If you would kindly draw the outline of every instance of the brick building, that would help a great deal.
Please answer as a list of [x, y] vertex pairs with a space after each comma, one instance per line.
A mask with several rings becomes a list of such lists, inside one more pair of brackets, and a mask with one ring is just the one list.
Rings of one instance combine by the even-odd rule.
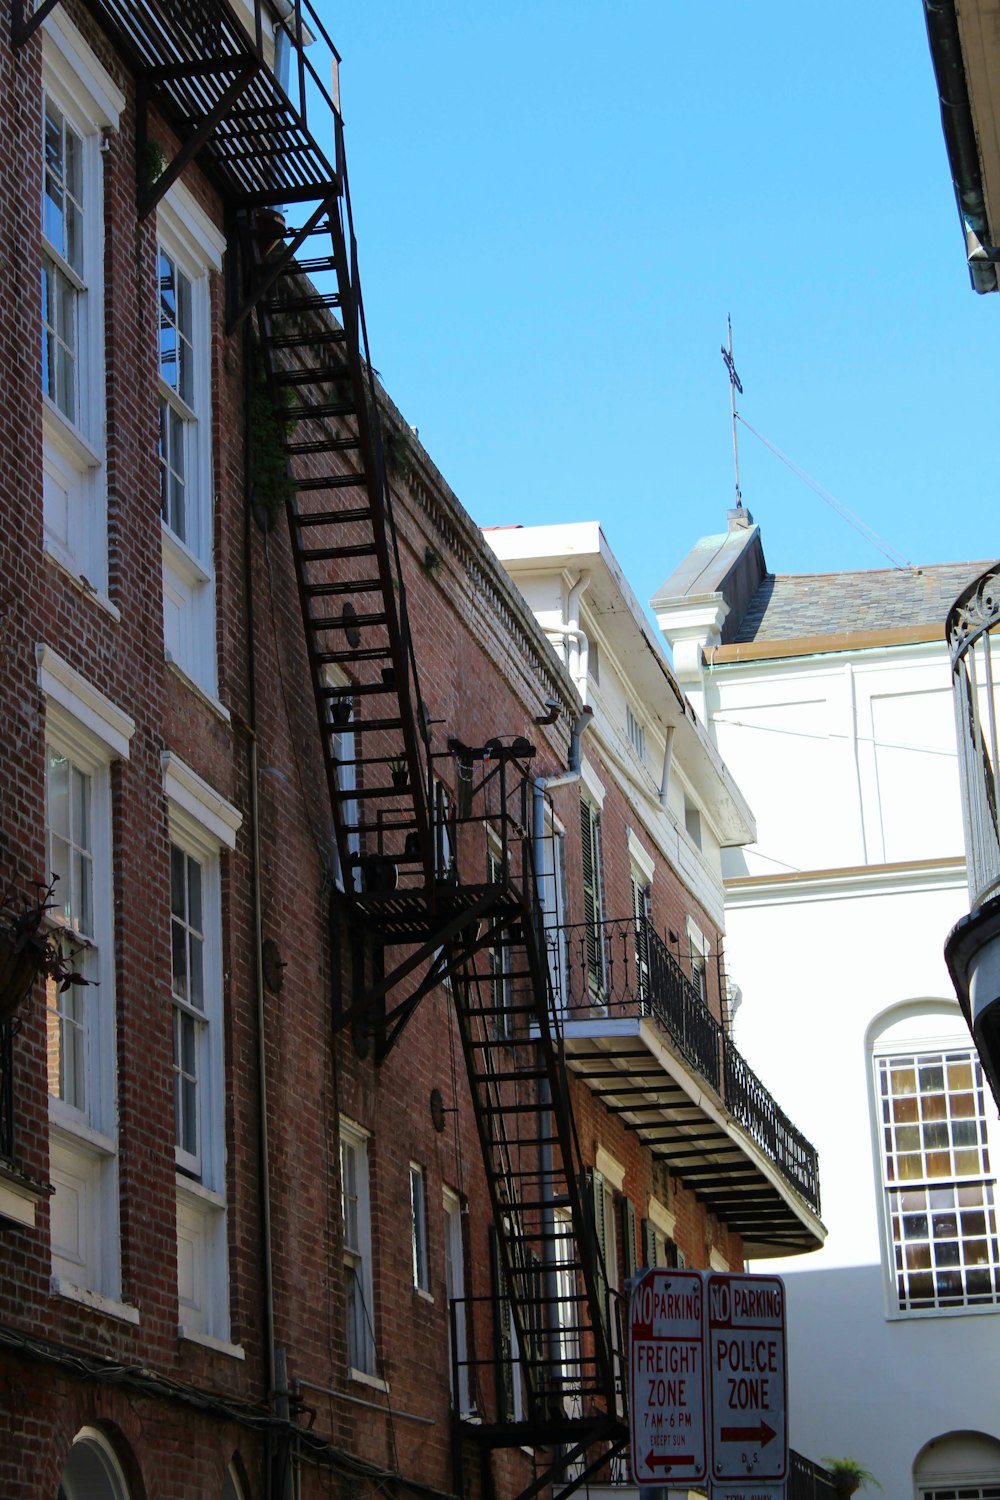
[[609, 719], [590, 732], [575, 678], [373, 376], [367, 361], [331, 43], [308, 5], [48, 0], [27, 11], [16, 1], [0, 46], [0, 369], [0, 503], [5, 517], [0, 615], [0, 860], [6, 891], [0, 952], [9, 978], [14, 919], [58, 875], [43, 927], [49, 971], [69, 963], [87, 985], [36, 981], [0, 1026], [0, 1492], [20, 1497], [276, 1497], [390, 1493], [493, 1495], [619, 1476], [625, 1437], [620, 1308], [625, 1279], [641, 1260], [741, 1266], [744, 1253], [819, 1242], [814, 1157], [753, 1084], [735, 1101], [711, 857], [698, 861], [695, 822], [740, 838], [747, 814], [660, 662], [649, 733], [665, 763], [675, 742], [686, 807], [667, 791], [661, 825], [637, 807]]

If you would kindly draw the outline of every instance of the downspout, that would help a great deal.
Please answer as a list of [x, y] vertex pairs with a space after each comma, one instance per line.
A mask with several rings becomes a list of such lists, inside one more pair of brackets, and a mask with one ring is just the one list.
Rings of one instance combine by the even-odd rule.
[[[271, 1206], [269, 1173], [268, 1094], [263, 949], [258, 781], [256, 668], [252, 533], [251, 478], [248, 467], [244, 475], [245, 502], [244, 579], [247, 630], [248, 722], [248, 765], [250, 816], [254, 960], [256, 987], [255, 999], [258, 1060], [257, 1079], [258, 1101], [258, 1164], [260, 1195], [262, 1276], [264, 1284], [264, 1339], [267, 1380], [266, 1402], [270, 1404], [278, 1388], [278, 1365], [275, 1336]], [[244, 381], [244, 453], [249, 452], [249, 385], [252, 356], [249, 319], [243, 337]], [[275, 1498], [273, 1449], [266, 1464], [265, 1495]]]
[[571, 648], [567, 653], [567, 665], [583, 703], [587, 703], [587, 686], [589, 666], [589, 640], [580, 627], [580, 599], [590, 584], [591, 574], [588, 569], [578, 573], [568, 592], [565, 609], [565, 618], [558, 630], [565, 644], [572, 643]]
[[[539, 1087], [539, 1125], [542, 1216], [543, 1270], [546, 1303], [550, 1311], [547, 1333], [548, 1360], [550, 1369], [559, 1369], [561, 1351], [558, 1325], [550, 1313], [558, 1305], [559, 1291], [555, 1244], [556, 1221], [552, 1187], [552, 1156], [551, 1091], [548, 1078], [542, 1077]], [[533, 780], [532, 831], [533, 848], [538, 851], [543, 845], [545, 821], [545, 795], [548, 790], [574, 783], [580, 779], [582, 758], [581, 745], [582, 737], [593, 718], [593, 709], [585, 705], [576, 718], [571, 733], [567, 770], [550, 777], [538, 777]], [[545, 903], [544, 880], [536, 861], [535, 876], [539, 931], [544, 936]], [[547, 956], [542, 943], [542, 961], [547, 965]]]

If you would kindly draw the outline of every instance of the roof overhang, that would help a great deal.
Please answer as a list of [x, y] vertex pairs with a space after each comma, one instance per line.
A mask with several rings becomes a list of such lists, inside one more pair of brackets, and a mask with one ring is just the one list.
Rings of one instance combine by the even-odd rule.
[[812, 1251], [821, 1247], [827, 1233], [820, 1219], [757, 1142], [730, 1113], [721, 1098], [669, 1047], [662, 1032], [650, 1017], [597, 1018], [562, 1022], [567, 1067], [658, 1158], [728, 1227], [742, 1236], [746, 1257], [761, 1258]]

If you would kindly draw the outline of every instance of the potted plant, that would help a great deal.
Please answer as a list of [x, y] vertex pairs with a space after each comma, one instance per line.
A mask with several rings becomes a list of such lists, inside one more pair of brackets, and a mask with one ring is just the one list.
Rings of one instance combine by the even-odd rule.
[[47, 887], [37, 884], [34, 900], [18, 892], [12, 883], [8, 884], [0, 901], [0, 1021], [6, 1021], [27, 997], [37, 977], [42, 976], [63, 991], [75, 985], [85, 985], [91, 982], [74, 968], [75, 952], [64, 950], [46, 923], [47, 915], [55, 904], [52, 899], [57, 876]]
[[407, 760], [402, 756], [394, 756], [389, 761], [389, 765], [392, 783], [397, 790], [402, 790], [407, 787], [409, 780], [409, 772]]
[[830, 1474], [838, 1496], [846, 1498], [854, 1494], [859, 1488], [870, 1484], [881, 1490], [881, 1484], [869, 1470], [852, 1458], [824, 1458], [822, 1462]]

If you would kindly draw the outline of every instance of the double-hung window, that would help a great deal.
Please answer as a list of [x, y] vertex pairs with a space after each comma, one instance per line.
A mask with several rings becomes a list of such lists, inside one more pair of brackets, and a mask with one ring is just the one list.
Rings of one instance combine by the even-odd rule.
[[443, 1192], [445, 1270], [446, 1295], [449, 1318], [449, 1372], [452, 1401], [459, 1414], [468, 1414], [470, 1407], [469, 1363], [465, 1297], [465, 1240], [463, 1224], [462, 1201], [454, 1190], [444, 1187]]
[[371, 1214], [369, 1188], [368, 1134], [359, 1126], [342, 1116], [340, 1120], [340, 1154], [343, 1231], [343, 1249], [348, 1369], [352, 1375], [377, 1379], [374, 1328]]
[[108, 573], [105, 474], [105, 414], [102, 135], [116, 130], [125, 98], [69, 19], [57, 8], [43, 22], [43, 91], [40, 121], [41, 200], [40, 325], [43, 426], [43, 508], [45, 548], [55, 560], [101, 598], [106, 594]]
[[169, 751], [163, 757], [164, 785], [169, 811], [171, 995], [179, 1324], [181, 1336], [228, 1345], [230, 1337], [225, 1166], [223, 979], [221, 944], [221, 857], [234, 847], [241, 814]]
[[50, 916], [53, 940], [73, 956], [73, 965], [90, 983], [61, 990], [50, 981], [46, 999], [46, 1057], [49, 1095], [50, 1175], [55, 1191], [50, 1210], [53, 1277], [57, 1289], [79, 1299], [94, 1301], [122, 1315], [118, 1215], [118, 1141], [116, 1081], [116, 1028], [111, 836], [111, 762], [127, 756], [134, 725], [125, 714], [47, 646], [38, 649], [40, 687], [46, 701], [46, 849], [48, 869], [57, 877]]
[[211, 366], [211, 276], [221, 268], [224, 238], [187, 190], [175, 183], [157, 210], [158, 241], [156, 265], [158, 333], [159, 499], [162, 522], [165, 645], [169, 661], [209, 696], [216, 696], [217, 681], [213, 547], [213, 486]]

